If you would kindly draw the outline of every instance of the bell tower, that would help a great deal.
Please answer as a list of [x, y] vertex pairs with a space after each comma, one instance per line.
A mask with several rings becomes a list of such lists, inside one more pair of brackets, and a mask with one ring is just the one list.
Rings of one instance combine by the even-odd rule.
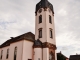
[[[42, 56], [40, 60], [56, 60], [56, 48], [55, 35], [54, 21], [54, 16], [53, 5], [47, 0], [41, 0], [37, 5], [36, 3], [35, 17], [35, 23], [36, 21], [35, 26], [35, 40], [39, 39], [42, 43], [42, 46], [40, 46], [42, 50], [41, 49], [42, 53], [41, 51], [42, 55], [41, 53]], [[38, 59], [33, 59], [36, 60]], [[37, 46], [37, 48], [38, 48], [38, 47]]]

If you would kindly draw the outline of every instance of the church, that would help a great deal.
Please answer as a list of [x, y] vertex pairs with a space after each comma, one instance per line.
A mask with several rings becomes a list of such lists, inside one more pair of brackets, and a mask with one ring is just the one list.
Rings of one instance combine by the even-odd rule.
[[54, 14], [53, 5], [47, 0], [41, 0], [40, 2], [36, 4], [35, 15], [35, 36], [32, 32], [28, 32], [23, 34], [16, 37], [12, 37], [6, 41], [1, 45], [0, 46], [0, 60], [57, 60], [56, 49], [55, 33], [54, 20]]

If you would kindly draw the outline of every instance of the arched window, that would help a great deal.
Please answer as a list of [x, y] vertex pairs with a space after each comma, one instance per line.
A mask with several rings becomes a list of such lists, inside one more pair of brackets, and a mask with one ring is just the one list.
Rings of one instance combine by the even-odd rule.
[[52, 23], [52, 19], [50, 15], [49, 16], [49, 23], [53, 24]]
[[52, 28], [51, 30], [50, 28], [50, 38], [53, 38]]
[[49, 60], [54, 60], [54, 58], [55, 60], [54, 55], [52, 51], [49, 53]]
[[6, 59], [8, 59], [9, 53], [9, 49], [7, 49], [7, 52]]
[[0, 59], [2, 59], [3, 55], [3, 50], [1, 51], [1, 55]]
[[40, 28], [39, 31], [39, 38], [42, 38], [42, 28]]
[[39, 23], [42, 23], [42, 15], [40, 15], [39, 18]]
[[17, 47], [15, 47], [14, 52], [14, 60], [16, 60], [17, 52]]

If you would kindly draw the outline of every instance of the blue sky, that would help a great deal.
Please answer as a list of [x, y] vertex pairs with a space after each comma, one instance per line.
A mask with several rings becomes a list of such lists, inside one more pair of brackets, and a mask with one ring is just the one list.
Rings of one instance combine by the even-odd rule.
[[[55, 25], [55, 29], [56, 33], [55, 31], [56, 38], [57, 52], [63, 51], [62, 52], [65, 56], [69, 57], [69, 55], [80, 54], [80, 0], [48, 0], [53, 4], [54, 10], [54, 14], [55, 12], [54, 17]], [[36, 3], [37, 3], [41, 0], [30, 0], [32, 1], [28, 0], [0, 0], [0, 44], [1, 44], [7, 40], [11, 38], [9, 37], [15, 37], [22, 34], [30, 31], [34, 33], [35, 33], [35, 9]]]

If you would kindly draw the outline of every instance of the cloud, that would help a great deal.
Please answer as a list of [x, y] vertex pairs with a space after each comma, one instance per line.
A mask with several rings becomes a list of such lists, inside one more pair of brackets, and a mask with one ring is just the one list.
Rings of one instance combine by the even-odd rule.
[[[35, 23], [34, 25], [35, 20], [34, 22], [35, 18], [35, 14], [33, 13], [32, 15], [31, 13], [36, 9], [32, 10], [31, 8], [27, 8], [29, 4], [31, 6], [29, 3], [28, 5], [24, 2], [30, 2], [28, 1], [27, 1], [23, 0], [25, 1], [17, 0], [18, 1], [14, 0], [10, 0], [4, 1], [6, 0], [1, 0], [0, 3], [0, 44], [1, 44], [5, 41], [11, 37], [14, 37], [20, 35], [29, 31], [32, 31], [34, 34], [34, 29]], [[31, 2], [34, 3], [34, 2], [35, 1]], [[32, 8], [34, 8], [33, 6]]]
[[67, 13], [65, 9], [62, 9], [58, 11], [58, 14], [60, 14], [60, 16], [64, 16], [68, 14]]
[[80, 53], [79, 47], [80, 49], [79, 45], [80, 47], [79, 41], [80, 43], [80, 36], [79, 38], [80, 34], [80, 26], [79, 28], [80, 22], [80, 12], [79, 12], [80, 10], [79, 6], [80, 6], [79, 2], [80, 2], [79, 0], [74, 1], [76, 0], [63, 0], [65, 1], [61, 0], [59, 1], [57, 0], [53, 2], [54, 9], [55, 13], [54, 18], [55, 22], [55, 26], [56, 30], [55, 28], [56, 33], [56, 37], [57, 49], [58, 52], [61, 51], [63, 52], [63, 54], [69, 57], [69, 55], [78, 53], [79, 55]]

